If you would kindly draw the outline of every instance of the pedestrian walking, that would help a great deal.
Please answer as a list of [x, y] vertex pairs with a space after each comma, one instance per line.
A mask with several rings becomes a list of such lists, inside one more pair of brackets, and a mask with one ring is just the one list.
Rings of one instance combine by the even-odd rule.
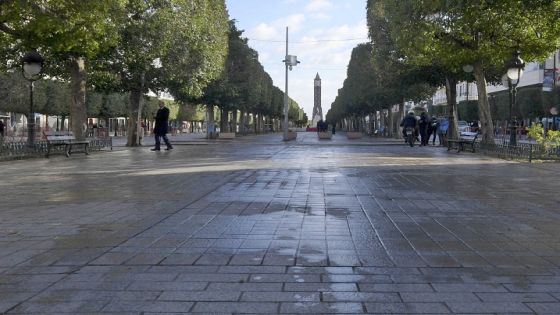
[[428, 143], [428, 127], [430, 120], [429, 122], [428, 116], [426, 112], [422, 112], [420, 116], [419, 123], [419, 129], [421, 140], [421, 145], [425, 147]]
[[428, 128], [428, 143], [433, 134], [432, 144], [435, 145], [436, 135], [437, 137], [437, 132], [439, 127], [439, 123], [438, 119], [434, 116], [432, 116]]
[[162, 137], [167, 147], [165, 150], [169, 150], [173, 149], [173, 148], [169, 141], [167, 137], [168, 128], [169, 110], [165, 105], [164, 101], [159, 101], [159, 108], [156, 113], [155, 118], [154, 134], [155, 136], [155, 147], [150, 151], [160, 151], [161, 141]]
[[0, 138], [1, 140], [4, 136], [4, 132], [5, 126], [3, 120], [0, 120]]
[[441, 145], [446, 145], [446, 138], [449, 125], [449, 121], [444, 117], [442, 117], [439, 121], [439, 126], [437, 131], [438, 135], [439, 143]]

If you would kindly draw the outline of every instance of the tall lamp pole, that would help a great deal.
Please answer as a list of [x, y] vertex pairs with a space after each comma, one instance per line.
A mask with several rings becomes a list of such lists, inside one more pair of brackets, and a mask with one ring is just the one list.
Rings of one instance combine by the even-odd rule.
[[509, 92], [509, 99], [510, 103], [509, 114], [509, 121], [510, 137], [509, 146], [517, 146], [517, 121], [515, 116], [512, 116], [513, 108], [516, 102], [517, 85], [519, 84], [520, 79], [523, 74], [523, 70], [525, 66], [524, 61], [519, 57], [521, 52], [517, 51], [513, 51], [512, 59], [507, 63], [507, 77]]
[[25, 54], [22, 59], [22, 69], [23, 77], [30, 82], [30, 104], [29, 113], [27, 121], [28, 131], [27, 143], [29, 147], [33, 147], [35, 138], [35, 122], [34, 101], [33, 97], [34, 91], [34, 82], [40, 78], [43, 66], [44, 59], [38, 52], [34, 51], [30, 51]]
[[[474, 69], [473, 65], [467, 64], [463, 66], [463, 71], [469, 75], [470, 77], [470, 74]], [[468, 108], [469, 96], [469, 78], [467, 77], [465, 81], [466, 81], [466, 105]], [[460, 131], [459, 134], [461, 133]]]
[[284, 105], [284, 121], [283, 140], [286, 141], [291, 140], [288, 137], [288, 102], [289, 98], [288, 95], [288, 70], [292, 70], [293, 66], [297, 66], [296, 65], [301, 62], [297, 61], [297, 56], [292, 55], [288, 55], [288, 27], [286, 27], [286, 49], [285, 60], [282, 61], [285, 63], [285, 82]]

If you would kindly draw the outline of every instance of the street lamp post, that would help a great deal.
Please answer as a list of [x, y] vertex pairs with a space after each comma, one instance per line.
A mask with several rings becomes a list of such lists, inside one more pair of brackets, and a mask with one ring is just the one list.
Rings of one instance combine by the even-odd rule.
[[516, 100], [517, 86], [523, 73], [525, 65], [524, 61], [520, 57], [520, 51], [514, 51], [512, 58], [507, 65], [507, 77], [509, 92], [509, 99], [510, 103], [509, 114], [509, 121], [510, 137], [509, 146], [516, 146], [517, 142], [517, 121], [515, 116], [512, 117], [512, 113]]
[[285, 63], [285, 82], [284, 105], [284, 121], [283, 140], [288, 142], [288, 98], [289, 100], [288, 93], [288, 70], [292, 70], [293, 66], [295, 66], [301, 62], [297, 61], [297, 56], [292, 55], [288, 55], [288, 27], [286, 27], [286, 51], [285, 60], [282, 61]]
[[[463, 71], [469, 74], [470, 75], [474, 69], [474, 68], [472, 65], [468, 64], [463, 66]], [[466, 82], [466, 103], [468, 107], [469, 95], [469, 81], [467, 77]]]
[[40, 78], [43, 66], [44, 59], [38, 52], [34, 51], [30, 51], [25, 54], [22, 59], [22, 69], [23, 77], [30, 82], [30, 104], [29, 113], [27, 121], [28, 131], [27, 143], [29, 147], [34, 147], [35, 129], [35, 123], [34, 102], [33, 98], [34, 90], [34, 82]]

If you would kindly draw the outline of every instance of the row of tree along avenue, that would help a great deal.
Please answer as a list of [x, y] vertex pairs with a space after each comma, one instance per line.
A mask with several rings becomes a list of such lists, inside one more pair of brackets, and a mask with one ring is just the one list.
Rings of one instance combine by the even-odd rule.
[[[222, 130], [228, 128], [229, 111], [242, 117], [233, 117], [234, 122], [243, 121], [248, 114], [258, 117], [257, 122], [261, 125], [282, 117], [283, 92], [272, 85], [272, 81], [259, 62], [257, 53], [249, 47], [247, 41], [229, 18], [224, 0], [133, 0], [59, 1], [8, 0], [0, 2], [1, 95], [0, 110], [26, 113], [29, 101], [21, 76], [21, 57], [28, 51], [37, 51], [45, 60], [42, 80], [38, 84], [37, 111], [45, 114], [71, 117], [71, 129], [79, 140], [84, 138], [83, 126], [88, 115], [101, 118], [119, 115], [128, 116], [128, 146], [137, 146], [137, 127], [142, 119], [151, 115], [154, 100], [147, 96], [151, 91], [155, 96], [165, 92], [172, 96], [179, 108], [179, 116], [188, 114], [195, 106], [207, 106], [212, 118], [214, 106], [222, 111]], [[290, 112], [293, 120], [297, 119], [300, 107], [290, 99]]]
[[[403, 116], [404, 102], [426, 100], [440, 87], [446, 87], [447, 102], [450, 125], [449, 137], [457, 137], [456, 83], [463, 80], [475, 80], [478, 92], [477, 117], [481, 124], [482, 141], [489, 142], [493, 137], [493, 119], [486, 88], [488, 83], [499, 83], [506, 70], [506, 62], [512, 58], [512, 52], [520, 51], [524, 59], [530, 61], [542, 61], [560, 46], [560, 4], [560, 0], [536, 1], [421, 1], [367, 0], [367, 15], [370, 43], [360, 45], [354, 49], [347, 72], [347, 77], [327, 116], [328, 121], [360, 123], [362, 117], [386, 110], [392, 116], [391, 108], [399, 103], [399, 117], [389, 117], [388, 124], [398, 121]], [[467, 65], [473, 70], [469, 74], [464, 70]], [[388, 130], [395, 130], [391, 125]]]

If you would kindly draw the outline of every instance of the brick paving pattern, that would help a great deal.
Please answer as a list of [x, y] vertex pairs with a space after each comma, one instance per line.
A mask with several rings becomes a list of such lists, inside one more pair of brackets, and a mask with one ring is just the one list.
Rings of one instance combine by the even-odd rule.
[[112, 152], [0, 163], [0, 314], [156, 314], [160, 313], [254, 314], [362, 314], [366, 313], [457, 314], [560, 314], [560, 201], [557, 164], [533, 164], [510, 162], [467, 153], [448, 153], [443, 147], [406, 147], [403, 143], [378, 139], [347, 140], [339, 133], [330, 141], [317, 141], [315, 133], [300, 133], [296, 142], [283, 143], [279, 135], [250, 136], [227, 141], [175, 141], [173, 152], [150, 152], [148, 147], [128, 149], [118, 148]]

